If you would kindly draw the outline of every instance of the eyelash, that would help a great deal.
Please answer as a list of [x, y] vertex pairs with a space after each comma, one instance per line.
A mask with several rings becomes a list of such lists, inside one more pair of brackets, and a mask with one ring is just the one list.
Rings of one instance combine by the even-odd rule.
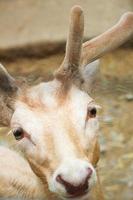
[[24, 138], [26, 138], [30, 140], [33, 145], [36, 145], [31, 138], [31, 136], [24, 130], [20, 127], [17, 128], [12, 131], [12, 132], [16, 140], [19, 141]]
[[[25, 132], [21, 127], [17, 127], [19, 128], [14, 129], [12, 132], [16, 140], [18, 140], [18, 141], [24, 138], [24, 137], [28, 138], [35, 146], [35, 144], [31, 139], [30, 135]], [[86, 121], [91, 118], [95, 118], [97, 113], [97, 111], [95, 107], [88, 107]]]
[[16, 140], [18, 140], [18, 141], [24, 138], [25, 137], [25, 133], [23, 129], [20, 127], [16, 128], [12, 131], [12, 132]]
[[95, 118], [97, 113], [97, 111], [95, 107], [88, 107], [87, 114], [87, 119], [91, 118]]

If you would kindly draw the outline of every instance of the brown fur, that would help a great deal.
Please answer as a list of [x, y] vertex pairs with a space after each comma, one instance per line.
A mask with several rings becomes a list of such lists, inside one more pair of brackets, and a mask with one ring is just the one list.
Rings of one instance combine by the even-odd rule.
[[42, 104], [41, 100], [29, 97], [29, 96], [25, 94], [21, 94], [23, 95], [20, 95], [18, 100], [21, 102], [22, 102], [32, 110], [37, 110], [39, 111], [44, 110], [42, 111], [46, 110], [45, 106], [46, 105]]

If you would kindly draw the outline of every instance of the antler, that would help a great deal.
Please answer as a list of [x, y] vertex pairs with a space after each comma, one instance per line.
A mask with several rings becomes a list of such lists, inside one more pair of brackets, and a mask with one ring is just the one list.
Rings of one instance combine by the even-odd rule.
[[57, 72], [55, 73], [56, 78], [60, 79], [64, 78], [69, 77], [73, 74], [77, 75], [78, 67], [80, 63], [81, 52], [82, 46], [82, 42], [84, 25], [84, 21], [83, 12], [80, 6], [74, 6], [71, 11], [70, 22], [69, 28], [69, 32], [66, 47], [66, 52], [64, 60]]
[[118, 47], [124, 43], [128, 40], [133, 36], [133, 14], [132, 12], [128, 12], [123, 15], [122, 16], [117, 24], [99, 36], [89, 41], [85, 42], [82, 46], [82, 48], [81, 65], [84, 66], [97, 59], [107, 52], [108, 52]]

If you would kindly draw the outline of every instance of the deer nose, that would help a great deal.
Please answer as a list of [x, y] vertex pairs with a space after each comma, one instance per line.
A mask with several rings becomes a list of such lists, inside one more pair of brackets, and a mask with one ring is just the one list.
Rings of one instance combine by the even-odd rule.
[[89, 180], [91, 176], [93, 171], [91, 170], [93, 169], [89, 168], [87, 170], [87, 174], [85, 178], [83, 179], [85, 180], [80, 181], [82, 182], [77, 185], [76, 186], [69, 182], [65, 180], [66, 179], [62, 177], [64, 176], [60, 174], [58, 176], [57, 174], [56, 181], [58, 182], [64, 186], [68, 194], [75, 197], [78, 196], [79, 196], [85, 193], [85, 191], [86, 193], [89, 187]]

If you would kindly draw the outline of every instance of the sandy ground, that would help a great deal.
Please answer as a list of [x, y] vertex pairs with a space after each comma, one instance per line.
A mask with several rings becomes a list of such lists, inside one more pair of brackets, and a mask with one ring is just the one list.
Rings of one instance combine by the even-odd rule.
[[[133, 200], [133, 135], [133, 127], [132, 123], [133, 115], [133, 70], [133, 51], [130, 49], [121, 49], [116, 51], [105, 56], [101, 61], [101, 85], [93, 94], [97, 102], [102, 106], [102, 110], [99, 116], [101, 124], [100, 129], [101, 157], [99, 164], [100, 174], [101, 179], [105, 196], [107, 200]], [[12, 61], [4, 61], [2, 62], [14, 76], [19, 75], [28, 77], [31, 82], [35, 82], [36, 78], [42, 76], [36, 82], [43, 80], [47, 80], [52, 77], [52, 73], [54, 70], [61, 62], [63, 58], [63, 54], [49, 56], [44, 59], [36, 59], [30, 58], [20, 59]], [[4, 128], [0, 128], [0, 142], [5, 144], [8, 140], [11, 144], [14, 139], [6, 137], [4, 133], [8, 130]]]

